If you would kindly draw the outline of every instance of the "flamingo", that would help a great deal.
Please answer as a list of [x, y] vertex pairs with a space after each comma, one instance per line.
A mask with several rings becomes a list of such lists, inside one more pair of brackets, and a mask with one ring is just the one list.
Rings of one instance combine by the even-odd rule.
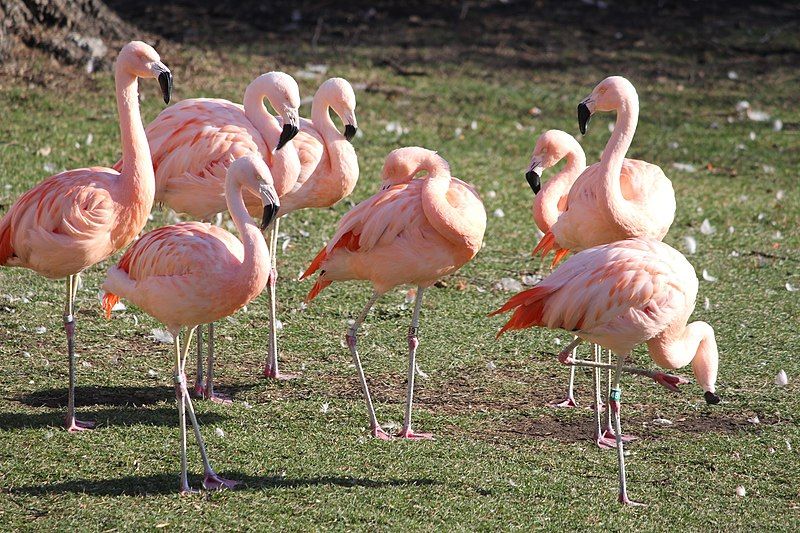
[[632, 237], [647, 237], [662, 240], [674, 220], [676, 203], [672, 184], [659, 167], [649, 163], [624, 157], [632, 141], [639, 115], [639, 101], [635, 88], [626, 78], [612, 75], [599, 83], [588, 97], [578, 105], [579, 130], [584, 134], [590, 117], [597, 111], [617, 111], [616, 126], [604, 150], [600, 161], [586, 168], [577, 179], [570, 190], [565, 209], [534, 249], [534, 254], [541, 252], [545, 255], [551, 250], [557, 251], [553, 263], [557, 264], [570, 250], [575, 251]]
[[[146, 128], [152, 154], [156, 180], [155, 202], [165, 204], [177, 212], [185, 213], [197, 220], [208, 221], [227, 209], [225, 194], [227, 169], [233, 160], [247, 154], [259, 154], [269, 166], [274, 179], [276, 190], [280, 197], [293, 189], [301, 168], [297, 152], [291, 140], [299, 131], [299, 89], [293, 77], [281, 72], [269, 72], [258, 77], [246, 87], [242, 106], [223, 99], [201, 98], [183, 100], [161, 112]], [[213, 323], [208, 323], [208, 370], [203, 385], [202, 326], [197, 330], [197, 376], [194, 390], [197, 395], [218, 402], [230, 403], [225, 397], [214, 392], [213, 377], [214, 346]], [[256, 216], [261, 212], [259, 196], [245, 193], [245, 203], [251, 215]], [[265, 97], [281, 117], [283, 125], [267, 111], [263, 103]]]
[[[532, 208], [534, 221], [541, 232], [546, 233], [566, 208], [567, 197], [574, 182], [586, 167], [586, 158], [581, 146], [573, 136], [560, 130], [548, 130], [538, 137], [531, 158], [529, 168], [525, 176], [535, 196]], [[552, 402], [551, 405], [558, 407], [576, 407], [573, 390], [574, 390], [575, 367], [571, 366], [570, 370], [567, 396], [565, 400]], [[541, 182], [542, 171], [556, 165], [566, 157], [566, 163], [562, 170], [550, 179], [542, 187]]]
[[[636, 345], [646, 342], [651, 359], [661, 368], [676, 369], [691, 363], [694, 374], [708, 404], [720, 403], [715, 391], [718, 368], [718, 351], [713, 328], [705, 322], [686, 324], [695, 306], [698, 284], [696, 272], [682, 254], [658, 240], [644, 237], [628, 239], [587, 249], [574, 255], [538, 285], [514, 296], [492, 315], [513, 310], [513, 315], [498, 333], [498, 337], [506, 331], [534, 326], [571, 331], [578, 337], [560, 353], [559, 359], [563, 364], [586, 366], [597, 369], [615, 367], [614, 382], [609, 400], [611, 410], [614, 414], [615, 435], [619, 469], [619, 502], [636, 505], [627, 495], [623, 444], [620, 419], [621, 392], [620, 385], [621, 372], [626, 372], [648, 376], [673, 391], [686, 380], [658, 372], [624, 367], [623, 363]], [[583, 339], [611, 350], [618, 356], [616, 365], [574, 359], [572, 351]], [[595, 371], [595, 400], [599, 402], [599, 372]], [[597, 438], [601, 439], [599, 410], [595, 410]]]
[[[355, 114], [356, 100], [352, 86], [344, 78], [330, 78], [319, 87], [312, 101], [311, 120], [300, 118], [300, 131], [294, 141], [301, 161], [301, 172], [292, 190], [281, 197], [282, 206], [281, 217], [293, 211], [308, 208], [330, 207], [351, 194], [356, 184], [359, 174], [358, 160], [354, 149], [350, 143], [357, 131], [357, 122]], [[278, 366], [276, 320], [276, 274], [269, 285], [270, 297], [270, 336], [267, 359], [263, 374], [267, 378], [290, 379], [294, 375], [281, 373]], [[330, 116], [330, 108], [336, 113], [345, 125], [344, 134], [340, 133]], [[277, 230], [271, 242], [273, 272], [276, 272]], [[279, 218], [276, 222], [276, 229], [279, 223]]]
[[169, 103], [172, 87], [172, 75], [153, 48], [139, 40], [125, 45], [118, 54], [115, 70], [115, 86], [123, 154], [119, 171], [103, 167], [92, 167], [66, 171], [49, 177], [20, 197], [0, 221], [0, 265], [28, 268], [47, 278], [55, 279], [66, 278], [66, 294], [63, 320], [66, 333], [69, 362], [69, 380], [67, 412], [65, 426], [69, 433], [94, 428], [94, 422], [77, 420], [75, 413], [75, 362], [74, 345], [76, 325], [74, 305], [77, 288], [77, 276], [85, 269], [105, 259], [131, 242], [145, 226], [153, 203], [155, 186], [150, 153], [141, 119], [138, 101], [138, 78], [158, 78], [165, 103]]
[[[181, 435], [181, 466], [180, 489], [182, 493], [192, 492], [187, 478], [186, 435], [186, 410], [192, 423], [204, 468], [204, 489], [232, 488], [237, 483], [218, 476], [210, 465], [186, 383], [185, 368], [187, 354], [195, 328], [199, 325], [231, 315], [258, 296], [266, 286], [269, 273], [270, 256], [262, 232], [273, 220], [279, 208], [279, 202], [270, 171], [259, 154], [247, 154], [230, 164], [227, 171], [225, 196], [230, 214], [243, 242], [219, 227], [204, 222], [186, 222], [159, 228], [146, 234], [127, 250], [117, 265], [111, 268], [102, 287], [105, 291], [103, 307], [108, 319], [114, 305], [122, 298], [126, 298], [163, 323], [174, 338], [175, 369], [174, 377]], [[263, 206], [263, 217], [260, 229], [251, 219], [244, 199], [245, 193], [258, 196]], [[183, 327], [188, 328], [184, 346], [181, 351], [179, 333]]]
[[[384, 440], [391, 439], [378, 423], [356, 345], [357, 331], [371, 308], [382, 294], [400, 284], [413, 284], [418, 286], [408, 338], [409, 355], [407, 393], [403, 426], [397, 436], [410, 439], [430, 439], [433, 435], [413, 432], [411, 425], [416, 350], [419, 344], [418, 337], [419, 318], [424, 290], [443, 276], [453, 273], [473, 258], [481, 248], [486, 225], [486, 212], [480, 199], [471, 185], [451, 176], [448, 163], [435, 152], [418, 147], [396, 149], [387, 156], [382, 172], [383, 186], [379, 192], [354, 207], [340, 221], [335, 235], [317, 255], [301, 278], [305, 278], [319, 270], [320, 274], [305, 300], [310, 301], [332, 282], [357, 279], [370, 281], [373, 286], [372, 296], [346, 334], [346, 339], [357, 370], [366, 403], [372, 436]], [[421, 172], [427, 172], [427, 176], [415, 178]]]

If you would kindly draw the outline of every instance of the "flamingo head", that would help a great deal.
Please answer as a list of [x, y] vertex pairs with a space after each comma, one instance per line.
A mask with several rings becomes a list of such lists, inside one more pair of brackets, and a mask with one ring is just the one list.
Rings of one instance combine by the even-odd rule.
[[280, 206], [278, 195], [275, 189], [271, 172], [262, 158], [257, 155], [249, 154], [235, 160], [228, 169], [228, 180], [234, 180], [243, 188], [248, 190], [252, 193], [258, 195], [262, 202], [263, 212], [261, 227], [262, 231], [268, 227], [277, 216]]
[[560, 160], [575, 151], [574, 145], [578, 143], [572, 136], [560, 130], [548, 130], [538, 138], [532, 154], [529, 167], [525, 177], [534, 193], [537, 195], [541, 188], [541, 178], [542, 172], [546, 169], [556, 165]]
[[592, 115], [597, 111], [604, 112], [617, 111], [627, 102], [637, 95], [634, 86], [625, 78], [620, 76], [610, 76], [599, 83], [588, 97], [581, 101], [577, 108], [578, 115], [579, 127], [582, 134], [586, 133], [588, 123]]
[[159, 54], [149, 45], [140, 41], [132, 41], [124, 46], [117, 57], [117, 69], [123, 69], [133, 75], [142, 78], [150, 78], [157, 79], [160, 85], [164, 102], [168, 104], [170, 100], [173, 86], [173, 78], [172, 74], [165, 64], [161, 62]]
[[382, 189], [387, 189], [394, 185], [410, 182], [418, 173], [425, 171], [430, 172], [439, 167], [449, 170], [447, 162], [434, 151], [419, 147], [404, 147], [392, 151], [386, 158], [381, 174], [383, 185]]
[[355, 93], [350, 83], [342, 78], [332, 78], [325, 81], [320, 88], [320, 91], [325, 91], [327, 102], [330, 107], [342, 121], [345, 126], [344, 135], [346, 140], [351, 141], [355, 137], [358, 126], [355, 113], [356, 103]]
[[301, 102], [298, 86], [294, 78], [284, 72], [275, 71], [263, 74], [251, 83], [254, 90], [266, 97], [270, 104], [282, 118], [283, 126], [275, 151], [279, 150], [295, 137], [299, 131], [299, 109]]

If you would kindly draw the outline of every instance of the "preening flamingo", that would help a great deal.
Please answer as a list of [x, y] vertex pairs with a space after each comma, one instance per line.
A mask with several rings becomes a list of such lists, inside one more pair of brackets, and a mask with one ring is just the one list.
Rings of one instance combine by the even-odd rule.
[[[492, 315], [513, 310], [513, 315], [498, 333], [498, 338], [504, 331], [535, 326], [572, 331], [578, 338], [561, 352], [559, 359], [562, 363], [592, 367], [597, 370], [612, 366], [597, 361], [577, 361], [572, 356], [572, 349], [584, 339], [612, 350], [618, 356], [609, 403], [614, 416], [615, 435], [619, 466], [619, 501], [627, 504], [634, 503], [627, 497], [624, 455], [620, 419], [621, 392], [620, 379], [622, 371], [646, 375], [674, 391], [684, 380], [663, 373], [623, 367], [623, 363], [637, 344], [646, 343], [650, 357], [658, 366], [668, 369], [680, 368], [690, 363], [698, 383], [704, 390], [706, 403], [715, 404], [721, 400], [714, 392], [718, 369], [718, 352], [713, 328], [705, 322], [686, 324], [695, 306], [698, 282], [694, 268], [679, 252], [658, 240], [649, 238], [633, 238], [587, 249], [571, 257], [538, 285], [514, 296]], [[595, 401], [599, 402], [599, 374], [595, 371]], [[601, 439], [599, 410], [595, 410], [597, 439]]]
[[639, 101], [635, 88], [626, 78], [614, 76], [605, 79], [596, 86], [589, 97], [583, 100], [578, 107], [579, 127], [584, 134], [591, 115], [598, 111], [605, 112], [616, 111], [617, 115], [615, 128], [604, 150], [600, 161], [586, 168], [573, 185], [568, 195], [566, 208], [535, 248], [534, 254], [540, 251], [545, 255], [551, 250], [556, 250], [555, 265], [570, 251], [578, 251], [591, 247], [632, 237], [663, 239], [674, 219], [675, 209], [675, 197], [671, 182], [659, 167], [643, 161], [624, 158], [633, 138], [639, 116]]
[[144, 227], [152, 207], [155, 189], [153, 167], [138, 104], [138, 78], [158, 78], [165, 103], [169, 103], [172, 87], [172, 75], [153, 48], [139, 40], [124, 45], [118, 55], [115, 68], [115, 86], [123, 155], [118, 171], [100, 166], [67, 171], [49, 177], [19, 198], [0, 221], [0, 265], [28, 268], [50, 279], [66, 278], [66, 303], [63, 317], [69, 357], [69, 385], [66, 427], [69, 432], [92, 428], [95, 423], [79, 421], [75, 416], [75, 365], [74, 342], [76, 325], [74, 303], [77, 287], [76, 275], [128, 245]]
[[[258, 77], [246, 87], [242, 106], [223, 99], [201, 98], [183, 100], [164, 110], [148, 125], [146, 130], [152, 153], [156, 179], [156, 202], [165, 204], [177, 212], [185, 213], [197, 220], [209, 221], [216, 215], [226, 210], [226, 172], [232, 161], [246, 154], [259, 154], [270, 168], [279, 197], [292, 190], [301, 170], [300, 160], [291, 139], [299, 132], [298, 108], [300, 104], [299, 88], [293, 77], [281, 72], [269, 72]], [[195, 391], [199, 396], [219, 401], [224, 399], [213, 391], [213, 370], [214, 350], [213, 323], [208, 323], [208, 372], [203, 385], [202, 326], [198, 330], [198, 361]], [[259, 196], [245, 193], [245, 203], [252, 216], [259, 216], [261, 208]], [[265, 97], [282, 118], [283, 126], [262, 104]]]
[[[357, 122], [355, 114], [356, 100], [351, 84], [342, 78], [330, 78], [320, 86], [313, 99], [310, 120], [300, 118], [300, 131], [294, 141], [301, 161], [301, 172], [292, 190], [281, 197], [281, 216], [296, 210], [308, 208], [330, 207], [351, 194], [356, 184], [359, 174], [358, 160], [354, 149], [350, 143], [357, 131]], [[291, 378], [292, 374], [281, 374], [278, 367], [278, 356], [276, 322], [276, 288], [277, 274], [270, 282], [270, 336], [268, 356], [263, 373], [265, 377], [280, 378]], [[277, 231], [274, 231], [271, 244], [273, 272], [276, 272]], [[340, 133], [330, 116], [331, 108], [345, 125], [344, 134]], [[276, 219], [276, 229], [279, 223]]]
[[[204, 487], [208, 489], [231, 487], [236, 483], [219, 477], [210, 465], [186, 383], [185, 368], [187, 353], [195, 328], [201, 324], [215, 321], [232, 314], [258, 296], [266, 286], [269, 275], [270, 256], [262, 232], [273, 220], [279, 208], [279, 201], [269, 169], [259, 154], [247, 154], [228, 166], [225, 195], [230, 214], [243, 242], [219, 227], [201, 222], [186, 222], [160, 228], [146, 234], [129, 248], [116, 266], [111, 268], [103, 285], [104, 290], [103, 307], [108, 318], [119, 298], [126, 298], [164, 324], [173, 336], [175, 361], [174, 375], [181, 436], [181, 492], [190, 492], [187, 475], [186, 440], [186, 410], [192, 423], [204, 466]], [[252, 221], [245, 204], [245, 193], [258, 196], [262, 204], [263, 216], [261, 229]], [[180, 346], [179, 333], [183, 327], [188, 329], [182, 351]]]
[[[372, 282], [373, 294], [355, 321], [348, 329], [346, 339], [358, 373], [366, 402], [372, 436], [386, 440], [390, 438], [378, 423], [356, 345], [357, 331], [371, 308], [382, 294], [400, 284], [413, 284], [418, 286], [412, 320], [408, 335], [409, 361], [406, 406], [403, 427], [397, 436], [405, 438], [433, 438], [430, 434], [412, 432], [411, 423], [416, 351], [419, 343], [417, 336], [420, 312], [424, 290], [443, 276], [453, 273], [475, 256], [481, 247], [486, 224], [485, 209], [475, 190], [464, 182], [451, 176], [448, 163], [435, 152], [418, 147], [396, 149], [387, 156], [382, 172], [383, 187], [379, 192], [357, 205], [341, 219], [335, 235], [313, 260], [301, 279], [319, 270], [320, 274], [307, 297], [308, 302], [334, 281], [365, 280]], [[421, 172], [427, 172], [426, 176], [416, 177]]]

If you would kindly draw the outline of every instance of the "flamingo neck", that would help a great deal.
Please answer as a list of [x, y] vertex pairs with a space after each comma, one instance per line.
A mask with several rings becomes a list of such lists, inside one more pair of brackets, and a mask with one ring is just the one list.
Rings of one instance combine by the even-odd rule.
[[269, 253], [261, 230], [254, 222], [247, 210], [243, 196], [244, 192], [242, 185], [237, 181], [229, 179], [226, 183], [226, 201], [231, 218], [240, 236], [244, 249], [244, 256], [242, 266], [242, 271], [238, 279], [249, 284], [265, 266], [270, 264]]
[[248, 85], [245, 91], [243, 101], [243, 105], [246, 117], [261, 135], [270, 153], [277, 145], [281, 131], [281, 126], [277, 119], [267, 109], [263, 102], [268, 93], [257, 78]]
[[318, 91], [313, 100], [311, 114], [313, 126], [322, 137], [329, 167], [329, 176], [340, 182], [345, 196], [350, 193], [358, 177], [358, 167], [356, 154], [352, 145], [338, 129], [330, 116], [330, 106], [328, 96]]
[[[716, 376], [716, 367], [718, 359], [718, 350], [713, 328], [705, 322], [698, 321], [684, 326], [679, 325], [668, 329], [647, 342], [649, 352], [653, 360], [660, 366], [670, 369], [680, 368], [691, 362], [700, 386], [707, 390], [714, 391], [714, 382], [706, 376]], [[713, 368], [697, 368], [700, 366], [713, 366]]]
[[566, 196], [574, 183], [586, 166], [585, 156], [582, 150], [567, 152], [565, 166], [544, 184], [540, 192], [534, 197], [534, 211], [537, 225], [541, 231], [546, 232], [553, 225], [564, 210], [562, 199]]
[[118, 63], [115, 73], [115, 83], [122, 147], [122, 168], [120, 173], [122, 178], [121, 184], [126, 196], [119, 199], [119, 203], [126, 207], [132, 207], [136, 204], [145, 204], [147, 213], [151, 209], [155, 191], [155, 180], [150, 150], [141, 118], [138, 97], [138, 78], [128, 72]]
[[635, 92], [631, 95], [623, 96], [617, 112], [617, 117], [614, 130], [603, 152], [599, 165], [599, 170], [603, 178], [603, 185], [605, 192], [605, 201], [601, 201], [601, 209], [606, 211], [606, 218], [624, 232], [631, 232], [635, 230], [639, 221], [639, 214], [634, 206], [623, 196], [621, 188], [621, 173], [624, 160], [633, 138], [637, 124], [639, 111], [638, 97]]

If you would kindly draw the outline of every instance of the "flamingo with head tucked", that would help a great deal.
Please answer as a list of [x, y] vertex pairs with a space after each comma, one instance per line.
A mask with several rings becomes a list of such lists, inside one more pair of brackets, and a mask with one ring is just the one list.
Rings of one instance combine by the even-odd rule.
[[[114, 305], [121, 298], [126, 298], [166, 325], [174, 340], [175, 369], [174, 376], [181, 434], [181, 492], [190, 492], [187, 475], [186, 440], [186, 410], [191, 420], [204, 467], [204, 488], [211, 489], [231, 487], [236, 483], [217, 476], [210, 465], [188, 390], [184, 373], [187, 353], [195, 327], [231, 315], [258, 296], [266, 285], [269, 274], [270, 257], [262, 231], [274, 218], [280, 205], [269, 169], [258, 154], [248, 154], [228, 166], [225, 195], [231, 217], [243, 241], [219, 227], [201, 222], [186, 222], [160, 228], [146, 234], [127, 250], [116, 266], [111, 268], [103, 285], [104, 290], [103, 307], [108, 318]], [[260, 229], [251, 219], [244, 200], [245, 194], [259, 197], [262, 204], [263, 219]], [[183, 351], [180, 347], [179, 333], [182, 328], [188, 328]]]
[[[373, 286], [373, 294], [356, 320], [348, 329], [346, 339], [357, 370], [366, 402], [372, 436], [386, 440], [390, 438], [378, 423], [356, 346], [357, 332], [369, 311], [381, 295], [400, 284], [417, 284], [416, 300], [408, 336], [409, 357], [406, 408], [403, 426], [397, 437], [416, 439], [433, 437], [412, 431], [411, 424], [416, 351], [418, 346], [419, 318], [424, 290], [443, 276], [453, 273], [473, 258], [481, 248], [486, 225], [485, 209], [475, 190], [464, 182], [451, 176], [448, 163], [435, 152], [417, 147], [396, 149], [388, 155], [382, 171], [383, 185], [379, 192], [354, 207], [340, 221], [335, 235], [313, 260], [301, 279], [321, 271], [307, 298], [309, 302], [332, 282], [357, 279], [370, 281]], [[426, 172], [426, 176], [416, 177], [420, 172]]]
[[[356, 103], [355, 94], [349, 82], [342, 78], [330, 78], [320, 86], [313, 99], [310, 120], [300, 118], [300, 131], [294, 141], [301, 161], [301, 172], [292, 190], [281, 197], [281, 217], [297, 209], [331, 207], [352, 193], [359, 176], [358, 160], [351, 142], [357, 131], [357, 122], [355, 112]], [[279, 371], [276, 324], [276, 305], [275, 284], [276, 278], [272, 278], [269, 288], [270, 294], [270, 338], [267, 359], [263, 373], [265, 377], [284, 379], [291, 378], [292, 374], [283, 374]], [[344, 125], [344, 133], [340, 132], [330, 117], [330, 109], [340, 118]], [[273, 235], [271, 246], [273, 253], [273, 271], [277, 257], [277, 230]]]
[[[705, 322], [686, 324], [695, 306], [698, 282], [693, 266], [680, 253], [658, 240], [649, 238], [633, 238], [587, 249], [573, 256], [535, 287], [517, 294], [491, 315], [513, 310], [513, 315], [498, 333], [498, 338], [504, 331], [535, 326], [570, 331], [579, 338], [564, 349], [558, 357], [562, 363], [595, 368], [596, 402], [600, 402], [597, 370], [613, 366], [594, 361], [576, 361], [571, 351], [583, 339], [607, 348], [618, 355], [609, 402], [614, 415], [615, 435], [619, 466], [619, 501], [626, 504], [636, 503], [627, 498], [623, 441], [620, 425], [620, 372], [630, 372], [647, 376], [673, 390], [686, 380], [661, 373], [623, 367], [623, 363], [636, 345], [646, 342], [651, 359], [660, 367], [670, 369], [680, 368], [690, 363], [699, 385], [704, 389], [706, 402], [713, 405], [721, 401], [714, 391], [718, 370], [718, 351], [713, 328]], [[599, 410], [595, 410], [597, 438], [601, 438]]]
[[49, 177], [19, 198], [0, 221], [0, 265], [28, 268], [48, 278], [67, 278], [64, 317], [69, 359], [69, 383], [66, 428], [71, 432], [92, 428], [94, 423], [77, 420], [75, 414], [75, 364], [74, 343], [76, 324], [74, 308], [78, 274], [128, 245], [144, 228], [153, 203], [155, 185], [151, 157], [140, 114], [138, 99], [138, 78], [155, 78], [159, 81], [165, 102], [169, 103], [172, 87], [172, 75], [153, 48], [139, 40], [124, 46], [118, 55], [115, 68], [115, 86], [123, 155], [118, 170], [102, 167], [93, 167], [67, 171]]
[[[541, 232], [546, 233], [566, 208], [568, 195], [574, 182], [586, 167], [586, 159], [582, 147], [573, 136], [560, 130], [548, 130], [538, 138], [531, 157], [529, 168], [525, 176], [535, 195], [532, 209], [535, 223]], [[570, 370], [567, 395], [564, 400], [552, 402], [551, 405], [558, 407], [577, 407], [574, 397], [574, 387], [575, 369], [573, 365]], [[566, 157], [566, 163], [560, 171], [541, 186], [542, 171], [555, 166]]]
[[[227, 169], [234, 160], [245, 155], [258, 154], [270, 168], [278, 195], [282, 196], [293, 189], [301, 170], [300, 159], [291, 141], [299, 130], [298, 108], [300, 104], [299, 88], [293, 77], [281, 72], [269, 72], [258, 77], [246, 87], [242, 106], [224, 99], [200, 98], [183, 100], [161, 112], [146, 128], [152, 154], [156, 180], [155, 201], [199, 220], [207, 221], [227, 209], [225, 194]], [[202, 327], [198, 329], [197, 376], [194, 390], [199, 396], [218, 401], [227, 401], [224, 397], [215, 393], [213, 385], [214, 337], [213, 323], [208, 323], [208, 369], [204, 384], [202, 353]], [[251, 215], [257, 216], [261, 209], [260, 198], [245, 191], [245, 203]], [[265, 97], [281, 117], [283, 125], [268, 112], [263, 102]]]

